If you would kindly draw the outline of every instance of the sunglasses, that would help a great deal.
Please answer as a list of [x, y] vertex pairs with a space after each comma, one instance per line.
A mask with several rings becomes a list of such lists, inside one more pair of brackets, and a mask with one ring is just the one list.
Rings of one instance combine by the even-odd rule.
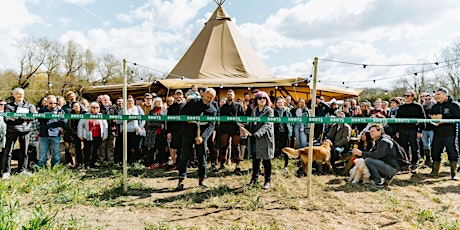
[[92, 107], [92, 109], [99, 109], [101, 107]]
[[0, 104], [0, 106], [5, 106], [7, 104]]
[[425, 98], [425, 100], [431, 100], [431, 98]]
[[152, 100], [152, 98], [144, 98], [147, 100]]
[[50, 104], [58, 104], [56, 103], [47, 103]]
[[404, 95], [404, 97], [411, 97], [413, 95]]
[[266, 98], [264, 97], [257, 97], [257, 100], [266, 100]]

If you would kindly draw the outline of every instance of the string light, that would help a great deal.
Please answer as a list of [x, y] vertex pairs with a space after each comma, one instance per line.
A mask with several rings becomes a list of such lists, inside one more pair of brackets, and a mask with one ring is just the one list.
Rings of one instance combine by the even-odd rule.
[[275, 86], [275, 90], [278, 90], [278, 86], [276, 84]]

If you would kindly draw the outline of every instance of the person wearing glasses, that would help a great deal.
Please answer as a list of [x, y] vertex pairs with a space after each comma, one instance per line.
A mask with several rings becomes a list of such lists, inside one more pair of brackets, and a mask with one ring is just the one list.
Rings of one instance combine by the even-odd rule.
[[[28, 171], [28, 154], [29, 134], [31, 130], [31, 126], [30, 119], [26, 119], [18, 117], [4, 117], [4, 120], [7, 125], [7, 130], [6, 139], [5, 150], [3, 158], [3, 172], [2, 179], [8, 179], [11, 174], [11, 167], [12, 153], [15, 143], [19, 138], [20, 150], [18, 164], [18, 170], [20, 174], [25, 175], [31, 175]], [[5, 104], [4, 112], [23, 113], [36, 113], [35, 106], [24, 100], [25, 94], [24, 89], [20, 88], [15, 88], [12, 92], [15, 101]]]
[[[422, 146], [425, 159], [425, 165], [432, 167], [431, 154], [431, 147], [433, 142], [434, 130], [433, 132], [434, 127], [433, 123], [426, 123], [426, 127], [425, 130], [422, 130]], [[422, 93], [421, 100], [422, 98], [422, 107], [424, 108], [427, 118], [429, 118], [428, 116], [431, 112], [432, 108], [436, 103], [436, 102], [429, 93]]]
[[[128, 149], [128, 163], [136, 163], [140, 158], [140, 138], [142, 135], [142, 131], [146, 121], [144, 120], [131, 120], [127, 122], [127, 128], [126, 126], [127, 131]], [[127, 108], [126, 115], [145, 115], [143, 111], [140, 107], [135, 105], [135, 101], [133, 97], [129, 94], [127, 101]], [[120, 124], [120, 133], [119, 137], [122, 141], [123, 127], [123, 120], [117, 120], [117, 124]], [[123, 115], [124, 112], [122, 108], [119, 112], [119, 115]]]
[[[442, 122], [433, 127], [434, 133], [433, 142], [431, 147], [431, 151], [433, 163], [433, 168], [431, 174], [433, 176], [438, 176], [441, 164], [441, 155], [445, 147], [450, 164], [451, 178], [453, 180], [459, 180], [456, 174], [457, 166], [459, 158], [459, 153], [457, 147], [457, 134], [458, 132], [456, 123], [442, 123]], [[433, 119], [460, 119], [460, 105], [449, 96], [449, 91], [445, 88], [442, 87], [437, 89], [434, 97], [437, 103], [432, 108], [429, 114]]]
[[[396, 126], [395, 136], [397, 139], [399, 144], [405, 149], [406, 153], [409, 153], [409, 146], [411, 151], [410, 157], [411, 159], [411, 173], [416, 174], [419, 163], [420, 155], [419, 148], [418, 139], [422, 137], [422, 132], [425, 128], [425, 123], [401, 123]], [[407, 90], [404, 95], [404, 101], [405, 103], [399, 106], [396, 116], [396, 118], [415, 118], [424, 119], [426, 118], [425, 111], [422, 106], [418, 103], [416, 101], [417, 96], [414, 90]]]
[[[81, 119], [78, 124], [78, 136], [84, 143], [84, 154], [85, 168], [88, 170], [95, 167], [95, 164], [98, 158], [98, 151], [100, 146], [102, 142], [106, 140], [108, 136], [108, 124], [106, 120]], [[90, 114], [93, 115], [100, 114], [100, 104], [96, 102], [92, 102], [90, 105]]]
[[[179, 176], [178, 185], [174, 191], [180, 191], [184, 190], [184, 186], [183, 182], [187, 175], [187, 170], [190, 161], [192, 161], [194, 156], [193, 149], [194, 145], [198, 161], [198, 167], [199, 187], [208, 187], [204, 181], [206, 177], [206, 148], [208, 138], [211, 136], [215, 127], [215, 122], [202, 122], [196, 121], [194, 122], [190, 122], [184, 123], [182, 131], [182, 155], [178, 162]], [[216, 116], [217, 110], [212, 102], [217, 92], [212, 88], [207, 88], [202, 98], [193, 97], [180, 109], [179, 113], [180, 115], [199, 116]]]
[[[40, 123], [39, 140], [39, 155], [38, 166], [42, 167], [46, 166], [47, 158], [47, 153], [51, 147], [52, 159], [52, 166], [56, 165], [60, 163], [60, 141], [61, 139], [60, 134], [64, 134], [64, 127], [67, 122], [65, 119], [55, 118], [49, 119], [37, 119]], [[41, 108], [37, 113], [52, 114], [63, 114], [65, 113], [63, 109], [58, 108], [57, 104], [57, 98], [53, 95], [49, 95], [47, 98], [47, 107]]]
[[[275, 149], [275, 145], [274, 122], [250, 122], [250, 131], [252, 135], [250, 140], [251, 146], [250, 150], [252, 155], [252, 175], [250, 184], [257, 184], [259, 174], [260, 164], [261, 160], [264, 167], [264, 173], [265, 181], [263, 187], [266, 190], [270, 188], [271, 174], [271, 167], [272, 169], [271, 161], [274, 157]], [[259, 91], [254, 94], [253, 104], [252, 117], [274, 117], [274, 111], [272, 108], [272, 103], [266, 92], [262, 91]]]
[[[168, 147], [170, 152], [171, 158], [176, 168], [182, 151], [182, 128], [185, 122], [177, 121], [166, 121], [166, 138], [169, 143]], [[167, 116], [179, 115], [179, 111], [185, 104], [185, 100], [183, 96], [183, 90], [177, 89], [174, 95], [174, 102], [168, 107], [167, 112]]]
[[[116, 120], [107, 120], [108, 124], [109, 131], [108, 136], [106, 140], [102, 142], [99, 150], [98, 159], [99, 162], [104, 162], [104, 161], [109, 164], [113, 164], [114, 162], [114, 148], [113, 148], [115, 140], [115, 134], [118, 128], [118, 125], [116, 124]], [[106, 95], [102, 95], [102, 102], [101, 106], [100, 111], [101, 114], [110, 115], [114, 115], [118, 114], [118, 113], [117, 109], [113, 106], [112, 105], [111, 100], [109, 95], [105, 94]]]

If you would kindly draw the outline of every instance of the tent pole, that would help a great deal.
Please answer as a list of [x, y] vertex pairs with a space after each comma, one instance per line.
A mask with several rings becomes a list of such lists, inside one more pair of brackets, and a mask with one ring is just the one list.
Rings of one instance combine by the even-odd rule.
[[[127, 142], [127, 120], [123, 120], [123, 172], [123, 191], [127, 193], [127, 147], [128, 149]], [[127, 69], [126, 63], [126, 59], [123, 59], [123, 89], [122, 93], [123, 99], [123, 115], [127, 115], [127, 77], [126, 72], [127, 74], [126, 67]]]
[[[315, 125], [314, 123], [310, 123], [309, 145], [308, 160], [308, 170], [307, 191], [307, 199], [311, 199], [312, 176], [312, 164], [313, 156], [312, 158], [313, 152], [313, 147], [314, 131]], [[314, 62], [314, 70], [313, 87], [311, 93], [311, 117], [315, 117], [316, 97], [316, 93], [317, 71], [318, 59], [319, 58], [315, 57]]]

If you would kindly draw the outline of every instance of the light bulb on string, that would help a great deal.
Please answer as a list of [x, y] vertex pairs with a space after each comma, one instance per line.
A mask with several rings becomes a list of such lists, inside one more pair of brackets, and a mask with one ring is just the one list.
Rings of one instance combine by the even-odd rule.
[[223, 86], [221, 83], [219, 86], [222, 90]]
[[278, 86], [276, 84], [275, 86], [275, 90], [278, 90]]

